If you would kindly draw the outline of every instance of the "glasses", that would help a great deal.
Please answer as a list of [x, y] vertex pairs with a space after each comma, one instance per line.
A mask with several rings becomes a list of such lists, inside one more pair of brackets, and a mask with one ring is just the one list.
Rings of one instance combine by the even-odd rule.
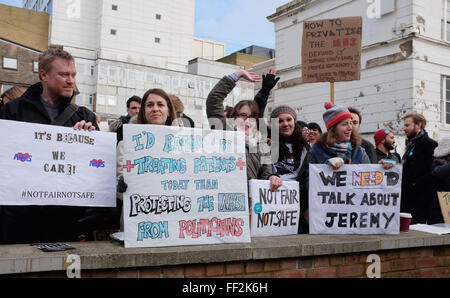
[[387, 135], [391, 134], [389, 133], [391, 132], [387, 129], [383, 131], [385, 132], [384, 133]]
[[253, 115], [250, 115], [250, 116], [245, 113], [240, 113], [236, 115], [237, 118], [241, 118], [241, 119], [245, 120], [249, 118], [257, 118]]

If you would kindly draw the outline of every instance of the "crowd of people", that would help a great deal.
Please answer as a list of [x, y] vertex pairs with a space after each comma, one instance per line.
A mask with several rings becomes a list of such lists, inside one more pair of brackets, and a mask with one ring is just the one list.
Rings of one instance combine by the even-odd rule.
[[[402, 157], [395, 150], [395, 136], [390, 128], [381, 128], [373, 136], [375, 146], [358, 134], [362, 119], [361, 113], [353, 107], [347, 107], [328, 102], [324, 104], [323, 123], [326, 129], [324, 133], [318, 123], [307, 123], [299, 119], [299, 115], [292, 107], [285, 105], [276, 106], [271, 110], [270, 117], [277, 130], [262, 134], [260, 127], [270, 93], [279, 80], [274, 69], [270, 69], [261, 76], [241, 69], [225, 76], [213, 87], [206, 100], [206, 110], [210, 128], [241, 131], [245, 134], [245, 143], [247, 167], [247, 179], [269, 180], [272, 190], [277, 190], [286, 181], [298, 181], [300, 189], [300, 217], [298, 233], [308, 233], [309, 214], [308, 207], [309, 164], [328, 164], [334, 171], [346, 164], [377, 164], [387, 170], [397, 164], [403, 165], [401, 207], [399, 211], [412, 213], [412, 223], [443, 223], [437, 196], [437, 191], [450, 191], [450, 138], [443, 139], [439, 144], [429, 137], [425, 129], [427, 122], [423, 114], [409, 113], [403, 117], [404, 131], [407, 138], [406, 150]], [[117, 208], [110, 208], [38, 206], [0, 206], [0, 244], [92, 240], [92, 230], [103, 228], [123, 229], [122, 209], [122, 195], [128, 187], [123, 178], [123, 125], [130, 123], [194, 127], [194, 121], [185, 114], [183, 104], [177, 96], [168, 94], [163, 89], [150, 89], [142, 97], [134, 96], [127, 100], [127, 115], [121, 117], [110, 125], [109, 130], [117, 133]], [[71, 104], [74, 93], [76, 72], [74, 58], [68, 53], [59, 49], [49, 49], [41, 55], [39, 61], [39, 82], [26, 89], [13, 88], [1, 95], [0, 119], [64, 126], [86, 131], [99, 130], [95, 115], [90, 109]], [[223, 107], [224, 100], [240, 79], [255, 82], [262, 81], [262, 87], [253, 100], [242, 100], [233, 107]], [[278, 145], [278, 154], [276, 160], [272, 160], [271, 152], [267, 150], [274, 141]]]

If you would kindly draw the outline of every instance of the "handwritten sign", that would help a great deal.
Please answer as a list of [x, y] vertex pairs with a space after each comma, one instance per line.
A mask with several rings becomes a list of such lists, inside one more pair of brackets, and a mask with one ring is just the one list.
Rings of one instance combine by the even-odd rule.
[[72, 128], [4, 120], [0, 120], [0, 134], [2, 138], [2, 148], [0, 152], [0, 187], [2, 194], [0, 205], [58, 205], [116, 207], [116, 165], [115, 134], [97, 131], [90, 132], [82, 130], [77, 131]]
[[362, 24], [362, 17], [344, 17], [346, 18], [329, 19], [310, 21], [304, 21], [303, 26], [302, 49], [302, 81], [306, 83], [317, 82], [333, 82], [359, 80], [361, 64], [360, 60], [361, 54]]
[[130, 125], [124, 125], [124, 180], [129, 185], [124, 195], [124, 229], [125, 247], [150, 247], [238, 242], [250, 242], [249, 221], [244, 133], [237, 132], [152, 125]]
[[381, 165], [345, 165], [335, 172], [329, 165], [310, 164], [309, 205], [309, 228], [310, 234], [398, 234], [400, 221], [401, 177], [402, 167], [398, 164], [389, 170], [384, 170]]
[[255, 180], [253, 179], [249, 181], [249, 195], [251, 199], [251, 227], [250, 229], [252, 237], [263, 236], [267, 236], [290, 235], [298, 233], [298, 229], [300, 214], [300, 208], [299, 183], [296, 181], [283, 181], [283, 185], [276, 191], [271, 191], [269, 180]]
[[444, 221], [446, 224], [450, 224], [450, 192], [438, 192], [438, 196], [442, 214], [443, 214]]

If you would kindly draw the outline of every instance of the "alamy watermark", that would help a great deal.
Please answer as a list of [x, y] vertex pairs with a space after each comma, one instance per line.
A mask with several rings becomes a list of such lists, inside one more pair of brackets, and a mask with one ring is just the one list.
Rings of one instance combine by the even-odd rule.
[[79, 255], [75, 254], [68, 254], [66, 257], [65, 264], [66, 270], [66, 274], [68, 278], [81, 278], [81, 260]]
[[366, 2], [370, 4], [367, 9], [366, 12], [368, 18], [372, 19], [376, 18], [377, 19], [381, 18], [381, 0], [366, 0]]

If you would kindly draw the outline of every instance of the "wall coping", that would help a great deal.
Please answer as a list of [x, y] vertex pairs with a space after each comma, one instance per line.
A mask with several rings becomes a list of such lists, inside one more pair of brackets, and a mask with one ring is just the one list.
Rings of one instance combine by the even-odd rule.
[[395, 235], [298, 235], [251, 238], [251, 243], [236, 243], [190, 246], [185, 246], [150, 248], [124, 248], [123, 243], [112, 241], [84, 242], [67, 243], [75, 248], [75, 250], [60, 252], [44, 252], [27, 244], [9, 245], [0, 245], [0, 274], [12, 274], [38, 272], [65, 271], [67, 254], [76, 254], [80, 256], [82, 270], [160, 266], [239, 261], [251, 261], [269, 259], [303, 257], [364, 252], [373, 252], [386, 250], [450, 245], [450, 235], [438, 235], [416, 231]]

